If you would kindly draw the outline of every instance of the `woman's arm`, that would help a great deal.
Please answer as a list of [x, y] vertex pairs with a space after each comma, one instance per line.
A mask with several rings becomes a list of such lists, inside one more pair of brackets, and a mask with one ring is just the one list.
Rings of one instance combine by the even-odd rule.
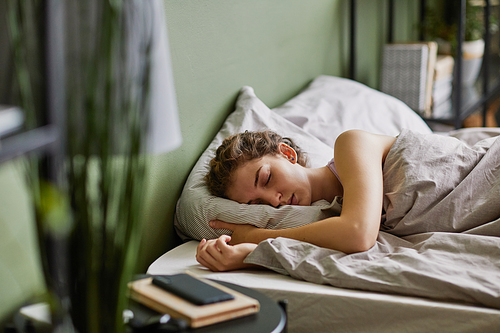
[[295, 228], [275, 230], [261, 229], [248, 225], [241, 225], [226, 223], [219, 221], [211, 221], [211, 227], [228, 229], [233, 231], [231, 244], [248, 243], [258, 243], [268, 238], [285, 237], [307, 242], [323, 247], [337, 250], [347, 253], [366, 251], [374, 245], [379, 231], [383, 197], [383, 181], [382, 166], [386, 156], [395, 140], [393, 137], [372, 134], [358, 130], [346, 131], [337, 138], [335, 145], [335, 164], [343, 186], [343, 208], [340, 216], [328, 218], [314, 223]]
[[246, 264], [243, 262], [247, 255], [255, 249], [258, 245], [251, 243], [245, 243], [234, 245], [226, 244], [231, 240], [231, 236], [223, 235], [216, 239], [206, 240], [204, 239], [200, 242], [197, 248], [196, 258], [199, 263], [213, 271], [225, 271], [253, 267], [256, 265]]

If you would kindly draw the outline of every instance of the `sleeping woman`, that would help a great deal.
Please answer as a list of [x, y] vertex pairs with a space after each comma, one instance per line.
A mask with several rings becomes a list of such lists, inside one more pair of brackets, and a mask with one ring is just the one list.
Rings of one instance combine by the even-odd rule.
[[201, 241], [197, 249], [196, 259], [201, 264], [214, 271], [224, 271], [244, 268], [250, 266], [244, 263], [246, 256], [255, 249], [258, 243], [268, 238], [285, 237], [311, 243], [318, 246], [348, 253], [362, 252], [370, 249], [376, 242], [380, 227], [383, 202], [383, 167], [386, 157], [395, 141], [395, 137], [373, 134], [358, 130], [351, 130], [341, 134], [336, 140], [334, 150], [335, 160], [320, 168], [309, 168], [305, 166], [305, 158], [300, 150], [290, 139], [284, 138], [273, 132], [245, 132], [227, 138], [218, 149], [210, 165], [210, 170], [206, 177], [206, 182], [212, 194], [246, 204], [267, 204], [276, 207], [284, 205], [310, 205], [317, 200], [324, 199], [330, 202], [337, 196], [343, 197], [342, 211], [340, 215], [302, 226], [293, 228], [275, 230], [258, 228], [251, 225], [235, 224], [212, 220], [209, 225], [214, 228], [232, 230], [232, 236], [222, 235], [217, 239]]

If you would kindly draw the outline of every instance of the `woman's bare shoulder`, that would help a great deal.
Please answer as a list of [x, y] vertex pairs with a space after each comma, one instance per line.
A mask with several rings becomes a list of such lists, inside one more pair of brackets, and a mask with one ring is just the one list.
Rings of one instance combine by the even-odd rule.
[[371, 133], [366, 131], [354, 129], [346, 131], [340, 134], [335, 143], [335, 151], [348, 151], [357, 150], [364, 151], [369, 150], [377, 155], [381, 154], [382, 160], [383, 161], [396, 140], [396, 137]]

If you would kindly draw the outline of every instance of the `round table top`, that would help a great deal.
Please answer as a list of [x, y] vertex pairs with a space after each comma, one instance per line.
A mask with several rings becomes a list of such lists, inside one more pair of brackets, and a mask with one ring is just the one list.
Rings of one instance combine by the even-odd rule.
[[[194, 329], [189, 327], [181, 330], [174, 328], [170, 330], [168, 325], [162, 325], [145, 329], [133, 330], [139, 332], [182, 332], [205, 333], [219, 332], [230, 333], [251, 333], [260, 332], [258, 333], [284, 332], [286, 325], [286, 315], [284, 310], [274, 300], [255, 290], [230, 283], [222, 281], [213, 281], [258, 300], [260, 304], [260, 312], [251, 315]], [[134, 309], [135, 313], [139, 308], [142, 316], [152, 313], [156, 314], [154, 311], [139, 304], [135, 304]]]

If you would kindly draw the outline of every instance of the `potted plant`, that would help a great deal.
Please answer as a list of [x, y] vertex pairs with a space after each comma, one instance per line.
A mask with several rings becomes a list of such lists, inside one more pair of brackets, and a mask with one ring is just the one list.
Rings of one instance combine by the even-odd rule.
[[[462, 64], [462, 82], [466, 85], [472, 85], [476, 80], [480, 70], [484, 53], [484, 42], [483, 38], [485, 29], [484, 22], [484, 10], [481, 4], [471, 1], [466, 1], [466, 18], [464, 24], [464, 39], [462, 45], [462, 55], [463, 59]], [[457, 45], [458, 22], [457, 21], [459, 6], [456, 5], [456, 1], [445, 0], [438, 6], [430, 7], [426, 8], [425, 18], [422, 27], [423, 32], [427, 39], [436, 40], [438, 44], [438, 52], [441, 54], [449, 54], [454, 55]], [[496, 21], [493, 16], [490, 19], [490, 30], [496, 31]]]
[[[139, 11], [141, 3], [123, 0], [74, 1], [64, 1], [63, 18], [67, 28], [61, 31], [67, 46], [63, 49], [65, 80], [56, 83], [66, 88], [66, 105], [60, 117], [65, 120], [60, 127], [60, 140], [64, 146], [58, 163], [46, 163], [35, 156], [28, 157], [26, 171], [38, 233], [41, 260], [52, 312], [52, 323], [56, 332], [124, 332], [122, 314], [127, 302], [126, 287], [136, 269], [137, 254], [140, 240], [140, 213], [143, 201], [146, 162], [141, 153], [145, 146], [149, 108], [149, 80], [151, 73], [151, 43], [147, 35], [140, 35], [141, 18], [152, 18]], [[36, 128], [47, 113], [41, 102], [47, 80], [44, 76], [42, 51], [44, 40], [39, 30], [43, 25], [44, 1], [35, 0], [23, 1], [9, 0], [7, 12], [11, 42], [14, 55], [16, 103], [25, 110], [28, 129]], [[131, 21], [137, 24], [133, 28], [124, 24]], [[46, 177], [48, 168], [56, 177]], [[140, 39], [132, 40], [133, 35]]]

